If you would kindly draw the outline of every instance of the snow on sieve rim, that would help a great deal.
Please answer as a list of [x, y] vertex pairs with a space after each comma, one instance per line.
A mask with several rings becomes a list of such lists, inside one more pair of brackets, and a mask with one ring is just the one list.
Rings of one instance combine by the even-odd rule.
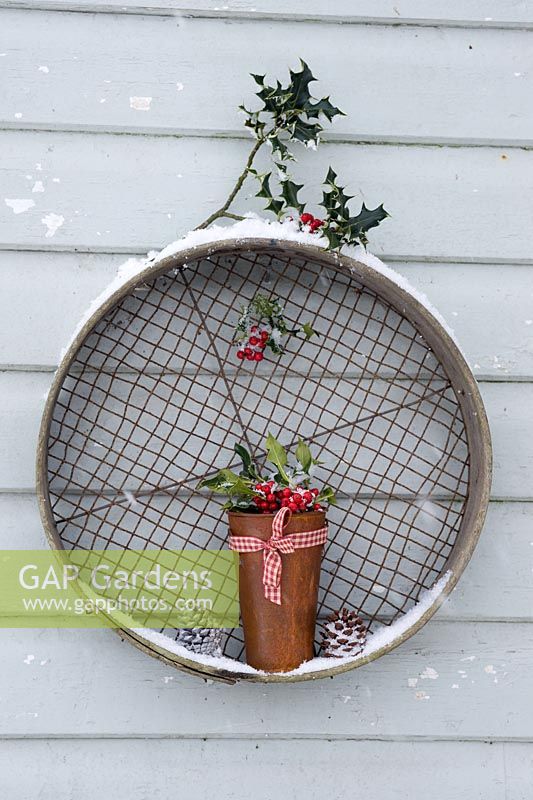
[[[452, 571], [447, 571], [430, 589], [425, 591], [414, 606], [389, 626], [382, 626], [369, 636], [363, 651], [356, 656], [333, 658], [317, 657], [302, 664], [297, 668], [289, 672], [273, 674], [287, 677], [310, 674], [330, 669], [335, 666], [354, 665], [358, 662], [393, 644], [400, 637], [413, 628], [433, 605], [438, 602], [453, 575]], [[270, 674], [253, 668], [247, 664], [225, 656], [211, 656], [192, 652], [166, 635], [151, 629], [139, 628], [132, 631], [147, 641], [179, 657], [218, 670], [240, 674], [263, 676]]]
[[[248, 239], [255, 238], [278, 240], [316, 246], [326, 250], [328, 246], [328, 240], [320, 234], [302, 231], [296, 220], [271, 221], [250, 213], [245, 219], [226, 226], [214, 225], [208, 228], [191, 231], [178, 240], [169, 244], [158, 253], [150, 252], [143, 258], [130, 258], [119, 267], [115, 278], [92, 302], [79, 321], [67, 345], [61, 350], [60, 362], [86, 323], [107, 299], [130, 280], [149, 267], [156, 268], [163, 259], [198, 246], [218, 242], [244, 242]], [[358, 246], [353, 248], [345, 248], [344, 254], [380, 273], [412, 296], [426, 308], [440, 324], [452, 339], [458, 348], [462, 351], [453, 331], [437, 309], [431, 303], [426, 295], [416, 289], [402, 276], [364, 248]]]

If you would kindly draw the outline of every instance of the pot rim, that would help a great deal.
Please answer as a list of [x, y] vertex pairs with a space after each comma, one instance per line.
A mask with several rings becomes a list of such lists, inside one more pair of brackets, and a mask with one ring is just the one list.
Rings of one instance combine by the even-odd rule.
[[[251, 512], [229, 511], [226, 512], [228, 516], [233, 515], [237, 515], [240, 517], [248, 517], [253, 519], [270, 517], [274, 518], [278, 512], [275, 512], [266, 514], [262, 513]], [[313, 516], [318, 516], [320, 515], [325, 516], [327, 512], [324, 510], [320, 511], [312, 510], [313, 511], [299, 512], [293, 512], [293, 515], [296, 516], [304, 515], [308, 517]]]

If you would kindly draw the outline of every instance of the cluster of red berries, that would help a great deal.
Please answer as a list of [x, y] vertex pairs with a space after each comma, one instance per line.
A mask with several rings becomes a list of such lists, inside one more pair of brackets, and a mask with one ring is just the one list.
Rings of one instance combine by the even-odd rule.
[[322, 506], [315, 502], [315, 497], [319, 494], [319, 490], [315, 488], [307, 490], [303, 487], [275, 489], [275, 482], [271, 481], [264, 483], [259, 483], [255, 485], [255, 491], [260, 494], [253, 498], [253, 502], [262, 514], [274, 513], [281, 508], [288, 507], [291, 512], [299, 512], [311, 510], [319, 511], [322, 510]]
[[237, 358], [240, 360], [259, 361], [263, 360], [264, 356], [263, 352], [267, 345], [270, 334], [268, 329], [259, 330], [258, 326], [255, 325], [250, 328], [250, 334], [245, 346], [237, 351]]
[[300, 221], [304, 226], [308, 225], [311, 233], [315, 232], [324, 225], [324, 221], [320, 219], [316, 218], [311, 214], [307, 213], [303, 213], [300, 217]]

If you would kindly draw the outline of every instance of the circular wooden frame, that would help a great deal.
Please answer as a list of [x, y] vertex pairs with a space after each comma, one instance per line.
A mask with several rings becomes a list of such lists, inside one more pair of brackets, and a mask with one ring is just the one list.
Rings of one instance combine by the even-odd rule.
[[50, 499], [48, 465], [50, 429], [57, 400], [70, 368], [84, 342], [95, 327], [114, 307], [137, 287], [172, 270], [178, 270], [189, 264], [217, 256], [236, 254], [267, 254], [306, 260], [320, 268], [349, 271], [364, 288], [374, 293], [411, 322], [440, 362], [454, 391], [465, 428], [469, 457], [468, 494], [458, 533], [441, 575], [448, 571], [449, 579], [444, 583], [441, 593], [415, 621], [384, 646], [354, 661], [337, 663], [332, 660], [331, 667], [295, 675], [272, 674], [262, 675], [239, 670], [237, 661], [235, 671], [207, 664], [193, 657], [185, 658], [161, 646], [134, 630], [120, 630], [119, 635], [145, 652], [188, 673], [228, 682], [247, 680], [263, 682], [287, 682], [329, 677], [365, 664], [391, 651], [419, 630], [427, 622], [456, 584], [472, 554], [481, 531], [489, 499], [492, 457], [488, 422], [476, 382], [462, 354], [449, 334], [426, 306], [382, 272], [347, 256], [334, 254], [315, 246], [278, 240], [254, 239], [227, 240], [201, 245], [166, 257], [149, 266], [125, 283], [106, 299], [79, 331], [61, 361], [47, 398], [40, 429], [37, 454], [37, 493], [43, 525], [51, 547], [62, 549], [64, 544], [57, 530]]

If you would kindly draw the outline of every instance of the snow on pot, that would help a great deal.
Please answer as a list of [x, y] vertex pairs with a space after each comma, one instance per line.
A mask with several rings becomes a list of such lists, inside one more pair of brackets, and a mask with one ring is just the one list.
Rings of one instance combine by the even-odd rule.
[[239, 552], [239, 594], [247, 663], [254, 668], [268, 672], [287, 672], [313, 658], [318, 592], [323, 546], [327, 538], [325, 512], [317, 511], [294, 514], [285, 506], [275, 514], [252, 514], [229, 511], [230, 547]]
[[[235, 452], [242, 461], [242, 469], [239, 474], [229, 469], [222, 469], [215, 476], [204, 479], [200, 485], [229, 498], [226, 504], [230, 532], [229, 547], [239, 553], [239, 595], [247, 662], [252, 667], [267, 672], [286, 672], [313, 658], [318, 591], [323, 547], [328, 537], [324, 506], [336, 501], [331, 487], [318, 488], [310, 486], [311, 476], [319, 462], [313, 458], [308, 446], [300, 439], [295, 450], [295, 464], [289, 467], [287, 451], [271, 433], [266, 439], [264, 452], [255, 459], [243, 445], [235, 444]], [[258, 467], [259, 460], [269, 463], [275, 468], [266, 480], [267, 466]]]

